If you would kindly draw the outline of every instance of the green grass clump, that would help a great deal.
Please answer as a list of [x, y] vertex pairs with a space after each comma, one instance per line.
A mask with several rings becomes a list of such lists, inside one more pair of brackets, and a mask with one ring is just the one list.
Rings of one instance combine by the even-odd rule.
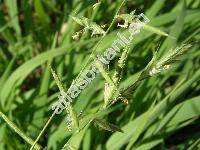
[[[200, 134], [199, 129], [200, 117], [200, 50], [200, 27], [200, 2], [195, 0], [186, 0], [170, 1], [162, 0], [134, 1], [118, 0], [114, 1], [102, 0], [96, 1], [80, 0], [67, 1], [61, 0], [57, 1], [33, 0], [23, 1], [11, 0], [2, 0], [0, 4], [0, 150], [11, 150], [40, 149], [45, 148], [49, 150], [65, 149], [102, 150], [106, 149], [111, 150], [119, 149], [134, 150], [166, 149], [195, 150], [200, 149]], [[51, 109], [52, 104], [58, 101], [58, 95], [62, 92], [66, 92], [96, 60], [97, 55], [103, 54], [106, 49], [110, 47], [117, 38], [117, 32], [127, 36], [129, 35], [127, 26], [131, 23], [133, 11], [135, 15], [143, 13], [151, 20], [141, 29], [140, 33], [135, 35], [130, 43], [121, 49], [114, 59], [107, 65], [105, 65], [97, 76], [61, 114], [57, 115]], [[95, 64], [97, 68], [102, 66]]]

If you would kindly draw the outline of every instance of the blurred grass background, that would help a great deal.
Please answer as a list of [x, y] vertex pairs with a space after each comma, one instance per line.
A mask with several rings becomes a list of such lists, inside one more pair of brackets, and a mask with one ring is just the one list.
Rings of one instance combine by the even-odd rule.
[[[153, 52], [158, 48], [158, 54], [161, 56], [175, 46], [185, 43], [191, 43], [192, 47], [188, 51], [186, 57], [181, 60], [179, 64], [175, 66], [169, 71], [164, 72], [159, 75], [141, 81], [132, 94], [128, 105], [118, 102], [108, 109], [99, 114], [104, 119], [122, 128], [125, 133], [115, 132], [111, 132], [97, 128], [92, 124], [85, 128], [79, 132], [71, 132], [67, 130], [66, 111], [59, 115], [54, 116], [37, 143], [36, 149], [45, 148], [54, 150], [61, 149], [67, 141], [71, 145], [67, 149], [99, 150], [106, 149], [110, 150], [117, 149], [132, 149], [136, 150], [163, 149], [186, 149], [200, 149], [200, 122], [199, 118], [200, 112], [200, 50], [200, 1], [196, 0], [127, 0], [121, 8], [119, 13], [129, 13], [136, 9], [136, 14], [143, 12], [150, 20], [150, 25], [167, 33], [176, 38], [174, 39], [145, 29], [135, 36], [128, 55], [123, 72], [120, 86], [125, 88], [136, 80], [138, 73], [149, 63], [153, 56]], [[101, 0], [100, 6], [94, 10], [92, 6], [99, 1], [79, 0], [0, 0], [0, 7], [0, 126], [0, 150], [17, 150], [29, 149], [52, 114], [51, 104], [56, 101], [59, 91], [53, 78], [50, 71], [49, 64], [54, 69], [60, 78], [65, 88], [67, 89], [88, 60], [94, 46], [100, 40], [100, 36], [91, 36], [90, 32], [86, 32], [79, 40], [73, 40], [72, 36], [82, 28], [69, 16], [83, 16], [89, 18], [100, 25], [106, 24], [107, 29], [115, 16], [115, 14], [122, 1], [120, 0]], [[99, 75], [79, 96], [75, 101], [73, 105], [74, 110], [78, 113], [83, 112], [83, 116], [87, 117], [95, 112], [103, 102], [104, 97], [103, 93], [105, 80]], [[116, 38], [116, 33], [124, 30], [116, 26], [122, 20], [116, 19], [111, 29], [99, 45], [95, 54], [105, 51], [112, 43]], [[109, 64], [109, 69], [112, 74], [119, 56]]]

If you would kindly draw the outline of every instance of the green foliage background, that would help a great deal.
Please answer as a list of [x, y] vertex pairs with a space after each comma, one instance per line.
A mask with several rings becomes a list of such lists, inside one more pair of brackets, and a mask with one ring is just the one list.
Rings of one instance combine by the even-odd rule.
[[[117, 88], [121, 91], [136, 82], [140, 73], [152, 59], [154, 51], [158, 50], [158, 57], [163, 57], [172, 48], [184, 43], [192, 45], [184, 56], [168, 71], [164, 71], [157, 75], [143, 79], [129, 94], [128, 105], [119, 100], [112, 106], [98, 113], [97, 111], [104, 102], [104, 88], [106, 80], [100, 75], [85, 89], [73, 103], [74, 112], [83, 113], [78, 119], [81, 130], [68, 131], [65, 111], [60, 115], [52, 116], [51, 103], [58, 101], [59, 90], [51, 73], [49, 65], [54, 69], [66, 90], [71, 84], [88, 60], [96, 43], [101, 39], [101, 35], [91, 37], [91, 32], [87, 31], [77, 40], [73, 40], [72, 36], [82, 28], [69, 16], [85, 16], [100, 25], [104, 25], [108, 28], [122, 2], [121, 0], [101, 0], [100, 6], [94, 10], [92, 6], [99, 1], [75, 0], [0, 0], [0, 6], [0, 150], [30, 149], [39, 134], [43, 133], [39, 137], [35, 148], [40, 149], [45, 147], [50, 150], [65, 149], [101, 150], [128, 149], [140, 150], [159, 149], [200, 149], [200, 122], [199, 118], [200, 112], [200, 45], [200, 0], [126, 0], [118, 13], [129, 13], [136, 9], [136, 14], [143, 12], [150, 20], [149, 24], [155, 30], [143, 29], [132, 41], [122, 74], [120, 84]], [[116, 38], [116, 33], [125, 31], [117, 26], [118, 22], [123, 23], [121, 19], [115, 19], [113, 25], [98, 46], [94, 54], [102, 53], [109, 47]], [[110, 64], [108, 74], [113, 74], [116, 68], [120, 54]], [[94, 121], [88, 121], [92, 118], [100, 118], [105, 120], [94, 126]], [[110, 123], [114, 124], [121, 128], [124, 133], [115, 131]], [[162, 36], [161, 31], [169, 34], [171, 36]], [[50, 117], [50, 122], [43, 128]], [[113, 132], [107, 131], [110, 126]]]

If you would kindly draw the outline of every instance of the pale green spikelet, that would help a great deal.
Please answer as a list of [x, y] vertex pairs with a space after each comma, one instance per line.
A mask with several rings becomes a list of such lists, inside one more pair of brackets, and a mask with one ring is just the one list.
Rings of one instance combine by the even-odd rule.
[[101, 26], [100, 26], [96, 23], [85, 17], [80, 17], [80, 18], [72, 16], [71, 16], [73, 20], [79, 24], [80, 25], [84, 27], [84, 31], [85, 30], [87, 29], [92, 31], [92, 36], [95, 35], [104, 35], [105, 33], [105, 32]]
[[69, 111], [70, 111], [70, 115], [72, 120], [72, 124], [78, 131], [79, 129], [79, 122], [78, 117], [76, 111], [72, 108], [74, 107], [70, 106]]
[[[137, 16], [135, 15], [133, 14], [135, 14], [135, 10], [129, 14], [121, 14], [116, 17], [123, 19], [125, 21], [123, 25], [118, 24], [118, 26], [122, 27], [123, 28], [128, 28], [128, 25], [136, 21]], [[172, 36], [156, 27], [154, 27], [150, 25], [144, 24], [144, 29], [151, 32], [158, 34], [158, 35], [170, 37], [170, 38], [174, 39], [176, 38]]]
[[[95, 64], [98, 69], [101, 70], [101, 74], [104, 78], [106, 80], [107, 84], [106, 86], [108, 86], [105, 88], [109, 89], [107, 88], [112, 88], [108, 90], [110, 90], [114, 89], [117, 93], [119, 95], [121, 95], [116, 84], [113, 80], [108, 72], [105, 68], [100, 68], [99, 64], [97, 63]], [[105, 93], [107, 94], [103, 96], [106, 96], [105, 101], [106, 99], [105, 103], [104, 108], [110, 103], [109, 99], [111, 98], [107, 97], [107, 96], [111, 94]], [[127, 99], [122, 99], [123, 102], [127, 104], [128, 103]]]
[[118, 61], [118, 65], [117, 68], [114, 73], [113, 77], [112, 77], [115, 83], [118, 84], [119, 84], [119, 80], [120, 81], [123, 69], [128, 56], [128, 53], [130, 49], [130, 45], [127, 45], [123, 50], [123, 51]]
[[180, 57], [181, 56], [186, 53], [186, 51], [192, 46], [189, 44], [182, 44], [181, 46], [171, 49], [171, 50], [158, 60], [157, 61], [156, 54], [153, 59], [154, 60], [152, 64], [147, 67], [146, 69], [148, 72], [150, 76], [152, 76], [162, 72], [170, 69], [172, 65], [173, 64], [177, 62], [178, 62], [178, 61]]
[[[78, 119], [77, 114], [73, 108], [71, 104], [68, 105], [70, 106], [66, 108], [67, 116], [67, 122], [68, 130], [71, 131], [73, 127], [74, 127], [79, 130], [79, 123]], [[54, 78], [56, 83], [59, 88], [61, 95], [61, 96], [65, 96], [61, 93], [64, 93], [64, 89], [62, 84], [58, 76], [52, 68], [50, 65], [51, 71], [51, 72]], [[74, 82], [73, 80], [72, 84], [72, 86]], [[66, 99], [66, 97], [63, 98]]]
[[[127, 58], [129, 49], [130, 49], [129, 45], [127, 45], [122, 53], [120, 58], [119, 59], [117, 69], [115, 69], [114, 75], [111, 77], [108, 72], [104, 68], [101, 73], [102, 75], [105, 79], [106, 80], [104, 92], [104, 99], [105, 103], [104, 108], [108, 106], [110, 104], [112, 104], [116, 101], [112, 101], [113, 97], [120, 96], [120, 98], [124, 103], [128, 104], [128, 100], [120, 94], [119, 89], [118, 91], [118, 86], [120, 81], [123, 68], [125, 64], [125, 62]], [[98, 69], [98, 66], [97, 67]]]
[[94, 10], [98, 9], [101, 3], [102, 2], [98, 2], [96, 3], [91, 7], [93, 7], [93, 11]]
[[120, 25], [119, 22], [117, 26], [124, 28], [128, 28], [128, 25], [133, 22], [133, 21], [135, 17], [134, 12], [135, 14], [135, 10], [133, 11], [129, 14], [122, 14], [115, 16], [118, 18], [120, 18], [124, 20], [125, 21], [123, 25]]
[[[146, 78], [157, 75], [158, 74], [168, 70], [172, 67], [174, 63], [178, 62], [178, 61], [180, 58], [180, 56], [184, 55], [187, 51], [192, 45], [190, 44], [182, 44], [182, 45], [170, 50], [169, 52], [164, 55], [159, 59], [157, 55], [157, 52], [155, 52], [153, 57], [152, 59], [146, 67], [140, 74], [139, 78], [130, 86], [129, 86], [126, 88], [120, 89], [120, 93], [124, 93], [122, 95], [123, 97], [127, 97], [131, 96], [134, 91], [138, 85], [140, 81], [145, 79]], [[114, 100], [122, 98], [119, 95], [116, 99]]]
[[[125, 65], [125, 63], [127, 59], [129, 50], [130, 50], [130, 45], [128, 44], [123, 50], [123, 51], [118, 61], [118, 65], [114, 72], [112, 79], [113, 79], [113, 80], [116, 84], [118, 86], [121, 79], [123, 69]], [[122, 101], [125, 101], [126, 104], [128, 104], [128, 101], [125, 97], [127, 96], [121, 96], [123, 95], [119, 96]], [[111, 92], [113, 96], [114, 94], [115, 96], [115, 91], [113, 88]], [[112, 104], [116, 102], [118, 99], [115, 98], [112, 102]]]
[[54, 79], [61, 93], [62, 92], [64, 91], [64, 88], [59, 77], [58, 76], [52, 68], [53, 67], [49, 66]]

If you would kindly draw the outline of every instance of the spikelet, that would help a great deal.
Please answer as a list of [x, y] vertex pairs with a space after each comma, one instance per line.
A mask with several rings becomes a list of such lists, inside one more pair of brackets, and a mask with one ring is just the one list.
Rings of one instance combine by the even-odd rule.
[[64, 88], [59, 77], [52, 68], [53, 67], [49, 66], [52, 74], [57, 86], [58, 86], [58, 87], [61, 93], [62, 92], [64, 91]]
[[112, 93], [113, 87], [111, 86], [106, 82], [104, 88], [104, 98], [105, 104], [107, 104], [110, 98], [111, 96], [112, 98]]
[[[118, 87], [121, 77], [123, 68], [125, 64], [125, 62], [127, 58], [129, 49], [130, 49], [129, 45], [127, 45], [124, 49], [119, 59], [117, 69], [116, 68], [112, 77], [110, 77], [111, 76], [107, 73], [106, 73], [107, 75], [103, 74], [106, 72], [104, 71], [102, 75], [103, 75], [107, 82], [105, 83], [104, 96], [104, 102], [105, 100], [104, 108], [108, 106], [109, 104], [113, 104], [114, 103], [119, 99], [125, 103], [126, 104], [128, 104], [128, 100], [123, 96], [122, 95], [120, 91], [119, 92]], [[118, 97], [118, 99], [117, 99], [113, 97]], [[109, 78], [109, 81], [108, 79]]]
[[176, 62], [176, 59], [177, 61], [180, 57], [181, 56], [186, 53], [188, 49], [193, 45], [190, 44], [183, 44], [179, 46], [173, 49], [172, 49], [161, 58], [157, 63], [158, 66], [162, 66], [161, 65], [163, 66], [171, 64], [175, 62]]
[[[122, 96], [127, 98], [132, 95], [133, 91], [134, 92], [140, 81], [148, 77], [154, 76], [165, 71], [170, 69], [173, 65], [175, 63], [179, 61], [177, 60], [181, 57], [180, 56], [184, 55], [191, 46], [191, 44], [183, 44], [180, 46], [170, 50], [169, 52], [159, 59], [158, 60], [157, 52], [155, 52], [153, 57], [152, 59], [146, 67], [140, 74], [137, 81], [136, 81], [131, 85], [125, 88], [121, 89], [120, 88], [120, 93], [122, 93]], [[113, 101], [118, 101], [116, 100], [121, 99], [121, 96], [115, 97]]]
[[80, 38], [83, 33], [84, 35], [85, 30], [81, 30], [77, 32], [71, 37], [75, 40], [81, 39]]
[[91, 7], [93, 7], [93, 11], [94, 10], [98, 9], [101, 3], [102, 2], [98, 2], [96, 3]]
[[134, 18], [135, 20], [135, 16], [134, 13], [135, 15], [135, 10], [133, 11], [129, 14], [122, 14], [115, 16], [118, 18], [120, 18], [124, 20], [125, 21], [123, 25], [120, 25], [119, 22], [117, 26], [124, 28], [128, 28], [128, 25], [133, 22]]
[[[179, 58], [192, 46], [189, 44], [182, 44], [182, 45], [173, 49], [172, 49], [161, 58], [158, 60], [155, 59], [157, 58], [153, 58], [154, 62], [145, 69], [148, 71], [148, 72], [150, 76], [152, 76], [162, 72], [170, 69], [172, 65], [173, 64], [177, 62], [178, 62]], [[156, 57], [156, 56], [157, 55], [153, 56]]]
[[[78, 120], [77, 115], [71, 104], [70, 103], [68, 107], [66, 107], [66, 109], [67, 115], [66, 113], [67, 118], [66, 116], [68, 130], [71, 131], [72, 131], [72, 127], [74, 127], [79, 130], [79, 124]], [[61, 95], [59, 95], [59, 99], [60, 98], [66, 99], [64, 95], [65, 94], [63, 85], [62, 84], [60, 79], [53, 69], [52, 68], [50, 65], [51, 72], [58, 87]]]
[[[124, 28], [128, 28], [129, 24], [130, 24], [136, 21], [136, 18], [138, 18], [135, 14], [135, 10], [133, 11], [129, 14], [121, 14], [116, 17], [123, 19], [125, 21], [123, 25], [120, 25], [119, 22], [117, 26]], [[144, 29], [151, 32], [155, 33], [162, 36], [166, 36], [172, 38], [172, 39], [176, 39], [176, 38], [163, 31], [156, 27], [151, 26], [146, 24], [144, 24]]]
[[[106, 81], [107, 83], [105, 88], [107, 88], [104, 90], [107, 90], [103, 93], [105, 94], [104, 97], [105, 103], [104, 108], [106, 108], [106, 106], [110, 103], [109, 99], [110, 101], [110, 97], [112, 94], [107, 91], [114, 90], [116, 91], [118, 95], [121, 95], [121, 93], [120, 93], [116, 84], [111, 77], [109, 73], [105, 68], [101, 68], [99, 63], [97, 63], [95, 64], [98, 69], [101, 70], [101, 74]], [[122, 99], [123, 102], [127, 103], [127, 101], [123, 101]]]
[[100, 26], [94, 22], [89, 19], [85, 17], [79, 17], [81, 18], [77, 17], [71, 16], [73, 20], [79, 24], [80, 25], [84, 27], [84, 31], [85, 30], [89, 29], [88, 30], [92, 31], [92, 35], [90, 36], [97, 35], [104, 35], [105, 33], [104, 29]]

